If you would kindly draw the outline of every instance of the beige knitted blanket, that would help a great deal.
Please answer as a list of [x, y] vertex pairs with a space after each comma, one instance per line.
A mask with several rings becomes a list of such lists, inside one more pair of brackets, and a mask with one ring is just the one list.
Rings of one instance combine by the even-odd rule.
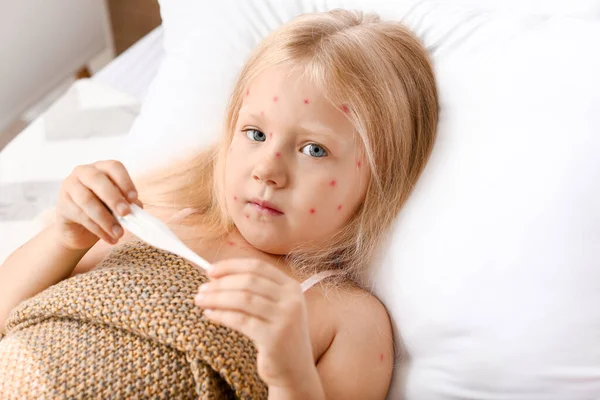
[[199, 285], [207, 280], [203, 272], [180, 257], [153, 247], [137, 239], [115, 248], [93, 271], [60, 282], [21, 304], [13, 310], [7, 322], [7, 334], [0, 342], [0, 399], [29, 399], [98, 398], [133, 399], [152, 398], [175, 399], [185, 398], [216, 399], [262, 399], [268, 396], [267, 387], [258, 375], [256, 365], [256, 347], [245, 335], [207, 320], [193, 301]]

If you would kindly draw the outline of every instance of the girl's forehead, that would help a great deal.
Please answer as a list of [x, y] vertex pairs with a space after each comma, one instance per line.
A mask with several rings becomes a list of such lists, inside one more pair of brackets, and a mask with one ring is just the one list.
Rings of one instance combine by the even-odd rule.
[[332, 130], [346, 135], [354, 130], [343, 105], [336, 105], [331, 103], [322, 92], [300, 69], [283, 66], [269, 68], [261, 72], [249, 85], [246, 89], [240, 111], [240, 117], [248, 116], [259, 117], [268, 120], [284, 120], [294, 124], [310, 123], [310, 125], [319, 125], [328, 127]]
[[[275, 102], [279, 100], [289, 100], [297, 98], [301, 98], [305, 104], [310, 104], [310, 99], [312, 96], [314, 102], [318, 100], [325, 100], [321, 90], [305, 75], [304, 75], [300, 69], [283, 66], [274, 66], [266, 69], [259, 74], [252, 81], [246, 90], [246, 95], [244, 101], [249, 100], [271, 100]], [[304, 102], [308, 98], [308, 103]]]

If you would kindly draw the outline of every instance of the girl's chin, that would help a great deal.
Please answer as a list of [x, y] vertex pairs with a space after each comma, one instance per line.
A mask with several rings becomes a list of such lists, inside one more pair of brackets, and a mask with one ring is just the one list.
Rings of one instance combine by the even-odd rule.
[[238, 225], [238, 229], [240, 233], [247, 242], [255, 248], [265, 253], [276, 255], [284, 255], [290, 250], [286, 243], [281, 241], [281, 235], [279, 235], [275, 232], [266, 232], [266, 229], [259, 227], [254, 228], [252, 227], [242, 227]]

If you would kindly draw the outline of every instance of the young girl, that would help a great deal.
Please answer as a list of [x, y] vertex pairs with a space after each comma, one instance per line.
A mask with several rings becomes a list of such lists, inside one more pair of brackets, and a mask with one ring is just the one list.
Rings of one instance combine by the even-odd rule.
[[[385, 398], [390, 382], [393, 364], [392, 330], [384, 306], [358, 284], [385, 233], [409, 195], [425, 165], [434, 143], [438, 112], [436, 85], [427, 52], [410, 32], [399, 23], [381, 21], [376, 16], [341, 10], [299, 16], [268, 36], [248, 59], [235, 85], [226, 113], [222, 139], [201, 152], [135, 180], [135, 186], [122, 164], [110, 160], [77, 167], [63, 183], [55, 222], [11, 255], [0, 269], [0, 325], [3, 329], [13, 307], [56, 283], [84, 281], [98, 263], [119, 255], [118, 239], [128, 240], [111, 212], [125, 216], [129, 211], [128, 201], [135, 202], [166, 222], [179, 237], [214, 266], [194, 292], [193, 304], [204, 320], [243, 334], [257, 347], [255, 370], [268, 388], [269, 398], [352, 399]], [[111, 295], [116, 297], [127, 287], [117, 285]], [[0, 346], [11, 341], [11, 327]]]

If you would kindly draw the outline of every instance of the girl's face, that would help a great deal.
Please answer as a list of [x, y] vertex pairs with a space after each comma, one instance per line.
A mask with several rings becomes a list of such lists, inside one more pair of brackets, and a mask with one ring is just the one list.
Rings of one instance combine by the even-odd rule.
[[226, 205], [236, 227], [248, 242], [259, 250], [273, 254], [286, 254], [298, 244], [309, 242], [317, 245], [340, 229], [351, 217], [364, 199], [370, 175], [352, 125], [346, 117], [347, 106], [330, 104], [309, 81], [287, 67], [279, 66], [268, 69], [258, 76], [245, 93], [226, 163], [225, 180]]

